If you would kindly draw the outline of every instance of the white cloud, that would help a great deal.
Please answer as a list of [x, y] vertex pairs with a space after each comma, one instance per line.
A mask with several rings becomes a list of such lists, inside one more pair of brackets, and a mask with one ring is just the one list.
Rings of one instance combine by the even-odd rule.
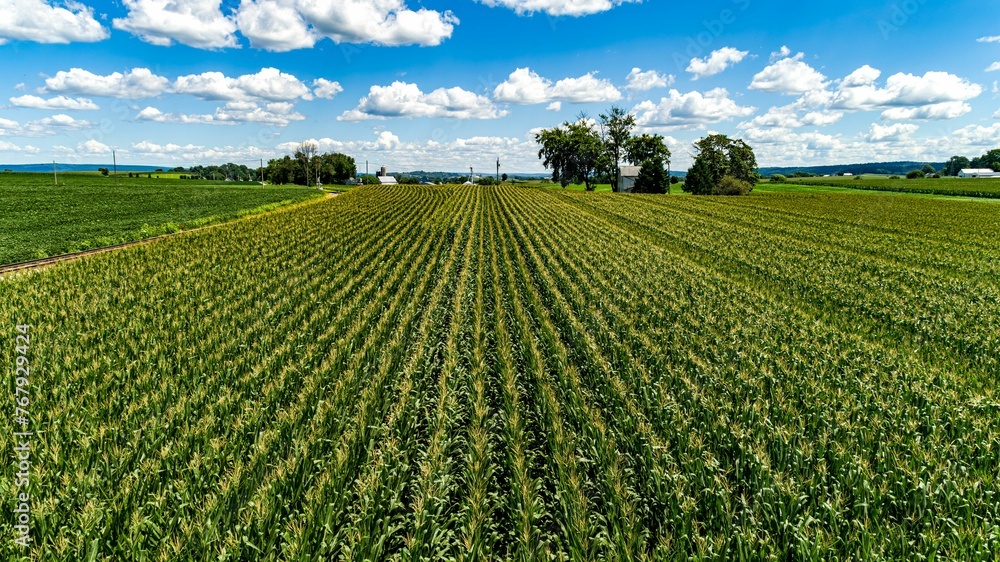
[[30, 145], [21, 146], [5, 141], [0, 140], [0, 152], [21, 152], [33, 154], [40, 152], [38, 148]]
[[825, 109], [818, 109], [810, 108], [808, 104], [800, 100], [790, 105], [773, 107], [768, 110], [765, 114], [757, 116], [748, 122], [740, 123], [739, 128], [743, 129], [768, 127], [789, 128], [796, 128], [808, 126], [827, 126], [838, 122], [843, 116], [845, 112]]
[[0, 136], [38, 137], [58, 134], [67, 131], [87, 129], [93, 126], [91, 122], [84, 120], [77, 120], [65, 114], [59, 114], [41, 119], [22, 123], [12, 120], [0, 118]]
[[324, 99], [334, 99], [339, 93], [343, 92], [343, 87], [337, 82], [330, 81], [326, 79], [320, 78], [313, 81], [313, 92], [316, 97]]
[[507, 112], [501, 111], [487, 98], [459, 88], [440, 88], [429, 93], [423, 93], [416, 84], [397, 81], [388, 86], [372, 86], [368, 95], [362, 98], [356, 108], [342, 114], [337, 120], [355, 122], [372, 119], [429, 117], [434, 118], [479, 119], [495, 119], [505, 116]]
[[560, 101], [555, 101], [548, 105], [547, 110], [557, 112], [561, 111], [562, 107], [562, 102]]
[[135, 120], [161, 123], [182, 124], [235, 125], [246, 123], [253, 123], [283, 127], [288, 125], [293, 121], [302, 121], [306, 117], [296, 112], [293, 104], [286, 102], [278, 102], [261, 105], [254, 102], [231, 102], [217, 109], [214, 114], [194, 114], [164, 113], [155, 107], [147, 107], [138, 113]]
[[537, 12], [542, 12], [552, 16], [573, 16], [578, 17], [608, 11], [625, 3], [634, 2], [641, 2], [641, 0], [479, 0], [485, 5], [492, 7], [505, 7], [513, 10], [520, 15], [531, 14]]
[[914, 124], [907, 124], [898, 123], [889, 125], [872, 124], [870, 131], [867, 137], [870, 142], [880, 142], [897, 141], [909, 138], [915, 132], [920, 128]]
[[68, 71], [60, 71], [53, 77], [46, 79], [42, 93], [66, 93], [132, 99], [155, 97], [167, 91], [169, 87], [169, 80], [154, 74], [146, 68], [136, 68], [123, 74], [116, 72], [106, 76], [100, 76], [79, 68], [73, 68]]
[[982, 37], [977, 40], [978, 42], [987, 43], [1000, 43], [1000, 36], [985, 36], [987, 37]]
[[299, 98], [312, 99], [311, 89], [293, 75], [284, 73], [275, 68], [264, 68], [256, 74], [243, 75], [236, 78], [227, 77], [222, 72], [207, 72], [196, 75], [179, 76], [173, 83], [173, 93], [189, 94], [205, 100], [222, 101], [250, 101], [254, 100], [279, 101], [291, 101]]
[[992, 63], [989, 67], [987, 67], [985, 71], [987, 72], [991, 72], [1000, 71], [1000, 61]]
[[[799, 53], [792, 57], [787, 57], [774, 62], [755, 75], [750, 86], [751, 89], [767, 92], [790, 94], [800, 94], [815, 90], [825, 89], [827, 85], [826, 77], [803, 61], [804, 53]], [[784, 54], [784, 48], [780, 54]]]
[[312, 47], [319, 38], [295, 7], [295, 0], [242, 0], [235, 16], [240, 32], [249, 39], [252, 46], [272, 51], [281, 52]]
[[770, 63], [774, 63], [778, 60], [786, 58], [790, 56], [791, 50], [786, 46], [782, 46], [779, 51], [773, 52], [770, 54], [769, 61]]
[[724, 47], [712, 52], [709, 56], [703, 59], [695, 58], [691, 59], [690, 63], [686, 70], [694, 75], [692, 80], [716, 75], [741, 62], [750, 53], [747, 51], [741, 51], [735, 48], [729, 47]]
[[78, 144], [76, 151], [81, 154], [96, 155], [109, 154], [113, 151], [108, 145], [92, 139]]
[[118, 29], [132, 33], [144, 41], [158, 46], [170, 46], [175, 42], [201, 49], [218, 49], [228, 47], [240, 47], [235, 35], [236, 25], [232, 18], [223, 14], [220, 8], [221, 0], [123, 0], [124, 7], [129, 11], [125, 18], [117, 18], [113, 20], [113, 26]]
[[450, 11], [440, 12], [423, 8], [412, 10], [401, 0], [243, 0], [236, 14], [236, 20], [243, 34], [250, 39], [252, 45], [275, 51], [284, 51], [311, 46], [319, 37], [327, 37], [338, 43], [369, 43], [386, 46], [416, 45], [423, 46], [435, 46], [450, 38], [459, 20]]
[[639, 68], [633, 68], [627, 77], [627, 82], [626, 89], [635, 92], [646, 91], [657, 88], [665, 88], [673, 84], [675, 79], [673, 75], [665, 75], [660, 73], [655, 70], [643, 71]]
[[965, 102], [980, 95], [984, 88], [955, 75], [944, 72], [928, 72], [921, 76], [899, 73], [889, 77], [884, 88], [880, 88], [875, 84], [881, 72], [866, 65], [860, 68], [844, 79], [833, 94], [829, 104], [832, 108], [846, 110], [882, 110], [884, 119], [896, 120], [915, 119], [953, 119], [971, 111], [971, 106]]
[[53, 110], [96, 110], [101, 109], [92, 100], [85, 98], [70, 98], [63, 96], [58, 96], [47, 99], [32, 95], [25, 95], [17, 97], [11, 97], [10, 101], [14, 107]]
[[717, 88], [703, 93], [696, 91], [683, 94], [676, 90], [670, 90], [669, 97], [662, 98], [658, 104], [651, 101], [645, 101], [635, 106], [633, 112], [637, 115], [637, 126], [647, 129], [676, 128], [689, 128], [698, 127], [739, 117], [746, 117], [752, 114], [756, 108], [739, 106], [734, 100], [730, 99], [728, 91], [723, 88]]
[[96, 42], [105, 39], [109, 36], [108, 30], [94, 19], [92, 8], [73, 0], [68, 0], [62, 4], [66, 7], [57, 7], [44, 0], [0, 0], [0, 45], [10, 40], [19, 40], [46, 43]]
[[264, 158], [272, 158], [279, 155], [272, 149], [261, 148], [254, 146], [240, 146], [208, 147], [192, 144], [180, 145], [172, 143], [160, 144], [144, 140], [132, 145], [133, 152], [148, 157], [154, 157], [161, 161], [166, 162], [190, 163], [194, 162], [210, 164], [215, 163], [220, 164], [226, 162], [252, 161]]
[[993, 118], [996, 119], [1000, 120], [1000, 110], [997, 111], [997, 112], [993, 114]]
[[602, 103], [618, 101], [622, 98], [622, 93], [608, 81], [596, 78], [595, 73], [592, 72], [578, 78], [565, 78], [554, 83], [550, 80], [542, 77], [528, 68], [518, 68], [502, 83], [495, 88], [493, 95], [495, 100], [500, 102], [525, 105], [547, 103], [558, 100], [573, 103]]

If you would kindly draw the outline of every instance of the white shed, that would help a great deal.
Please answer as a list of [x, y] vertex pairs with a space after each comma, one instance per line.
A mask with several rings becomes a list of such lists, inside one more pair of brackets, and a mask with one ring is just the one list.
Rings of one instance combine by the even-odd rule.
[[640, 172], [641, 166], [621, 166], [620, 168], [618, 190], [620, 192], [631, 193], [633, 189]]
[[383, 176], [381, 175], [377, 177], [382, 185], [397, 185], [398, 183], [394, 176]]
[[1000, 172], [997, 172], [991, 169], [963, 169], [959, 172], [958, 177], [963, 178], [1000, 178]]

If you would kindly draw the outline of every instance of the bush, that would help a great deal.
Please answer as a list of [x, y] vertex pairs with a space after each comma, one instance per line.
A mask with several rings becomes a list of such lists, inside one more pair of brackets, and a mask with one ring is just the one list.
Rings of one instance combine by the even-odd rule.
[[785, 176], [781, 174], [775, 174], [770, 177], [770, 182], [775, 183], [781, 183], [786, 181], [787, 180], [786, 176]]
[[670, 178], [670, 184], [677, 184], [681, 182], [681, 180], [679, 176], [673, 176], [673, 174]]
[[723, 177], [717, 189], [713, 194], [716, 195], [746, 195], [752, 192], [754, 186], [749, 182], [726, 175], [728, 176]]
[[901, 177], [897, 175], [893, 175], [888, 178], [888, 179], [893, 180], [899, 180], [900, 178]]
[[941, 175], [937, 173], [935, 173], [931, 176], [930, 176], [931, 178], [936, 179], [940, 179], [941, 177]]
[[859, 181], [863, 179], [862, 178], [861, 176], [855, 176], [854, 179], [855, 181]]
[[906, 174], [906, 179], [918, 179], [925, 178], [926, 174], [921, 170], [913, 170]]

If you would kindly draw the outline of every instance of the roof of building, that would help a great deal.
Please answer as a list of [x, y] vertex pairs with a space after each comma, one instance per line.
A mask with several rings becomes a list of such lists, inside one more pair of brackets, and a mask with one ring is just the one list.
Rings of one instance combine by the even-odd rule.
[[638, 177], [641, 167], [642, 166], [620, 166], [620, 175], [623, 177], [627, 177], [634, 178]]
[[969, 174], [995, 174], [999, 173], [991, 169], [962, 169], [960, 173]]
[[378, 178], [382, 185], [388, 184], [393, 185], [398, 183], [394, 176], [379, 176]]

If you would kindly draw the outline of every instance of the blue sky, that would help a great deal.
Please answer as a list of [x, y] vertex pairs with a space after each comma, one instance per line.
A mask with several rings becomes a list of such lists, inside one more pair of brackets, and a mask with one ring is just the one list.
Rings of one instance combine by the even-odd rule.
[[394, 170], [490, 170], [498, 156], [510, 172], [542, 172], [531, 132], [588, 114], [593, 118], [615, 104], [635, 113], [643, 130], [664, 135], [674, 152], [674, 168], [687, 167], [691, 142], [713, 131], [744, 138], [755, 148], [761, 165], [810, 165], [906, 159], [941, 162], [954, 154], [973, 156], [1000, 145], [1000, 0], [943, 2], [932, 0], [776, 2], [729, 0], [701, 2], [594, 0], [470, 0], [459, 2], [396, 0], [153, 0], [94, 1], [0, 0], [0, 48], [5, 66], [0, 81], [0, 162], [109, 162], [112, 148], [123, 163], [185, 166], [230, 161], [249, 164], [290, 152], [300, 141], [315, 140], [323, 151], [340, 151]]

